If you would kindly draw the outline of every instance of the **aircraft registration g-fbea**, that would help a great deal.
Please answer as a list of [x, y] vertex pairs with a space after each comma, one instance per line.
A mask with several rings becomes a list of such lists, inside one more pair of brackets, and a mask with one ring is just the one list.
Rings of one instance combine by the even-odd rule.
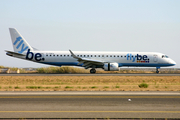
[[106, 71], [119, 71], [121, 66], [122, 67], [126, 66], [131, 67], [156, 67], [156, 73], [159, 73], [159, 68], [161, 67], [174, 66], [176, 63], [170, 58], [166, 55], [161, 53], [153, 52], [106, 52], [86, 51], [70, 51], [72, 50], [66, 51], [41, 51], [34, 48], [29, 45], [28, 43], [18, 31], [14, 28], [9, 28], [13, 46], [14, 50], [15, 51], [8, 51], [6, 50], [8, 56], [10, 56], [39, 63], [57, 66], [80, 66], [85, 68], [86, 69], [91, 68], [89, 73], [96, 73], [96, 68], [101, 68]]

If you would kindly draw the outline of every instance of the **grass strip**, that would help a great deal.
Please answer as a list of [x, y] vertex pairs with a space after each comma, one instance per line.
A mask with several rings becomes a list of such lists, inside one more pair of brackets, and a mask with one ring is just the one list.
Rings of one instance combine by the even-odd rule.
[[65, 90], [86, 91], [93, 90], [100, 91], [106, 89], [104, 90], [113, 91], [144, 91], [142, 90], [149, 91], [180, 91], [180, 76], [150, 76], [152, 77], [146, 76], [0, 76], [0, 91], [8, 91], [19, 90], [23, 91], [32, 90], [36, 91], [36, 90], [40, 91], [49, 90], [63, 91]]

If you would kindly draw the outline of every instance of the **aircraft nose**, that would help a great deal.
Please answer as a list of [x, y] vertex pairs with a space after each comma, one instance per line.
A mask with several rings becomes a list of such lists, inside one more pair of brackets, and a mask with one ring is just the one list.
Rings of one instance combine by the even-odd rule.
[[169, 62], [171, 64], [176, 65], [176, 62], [175, 61], [171, 59]]

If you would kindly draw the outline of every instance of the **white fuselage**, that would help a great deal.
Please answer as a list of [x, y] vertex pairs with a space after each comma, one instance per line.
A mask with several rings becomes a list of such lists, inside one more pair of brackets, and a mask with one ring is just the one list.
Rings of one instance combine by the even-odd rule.
[[[176, 64], [173, 60], [169, 58], [165, 55], [161, 53], [151, 52], [105, 52], [85, 51], [74, 51], [74, 54], [79, 57], [84, 58], [86, 58], [101, 61], [107, 63], [107, 62], [112, 63], [118, 63], [119, 65], [119, 67], [126, 66], [145, 67], [159, 67], [172, 66]], [[30, 60], [34, 62], [38, 62], [40, 63], [58, 66], [65, 66], [63, 65], [70, 66], [82, 66], [83, 64], [78, 65], [78, 63], [77, 59], [74, 59], [70, 53], [69, 51], [29, 51], [31, 52], [27, 55], [25, 52], [26, 56], [18, 57], [19, 58]], [[37, 56], [36, 54], [41, 54], [41, 57]], [[96, 66], [96, 68], [100, 68], [103, 66]], [[33, 58], [32, 56], [33, 53]], [[27, 59], [30, 58], [32, 59]]]

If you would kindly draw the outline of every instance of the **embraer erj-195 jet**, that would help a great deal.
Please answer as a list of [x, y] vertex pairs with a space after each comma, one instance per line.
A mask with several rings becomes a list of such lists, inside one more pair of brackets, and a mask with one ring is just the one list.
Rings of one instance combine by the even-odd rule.
[[153, 52], [105, 52], [85, 51], [70, 51], [72, 50], [66, 51], [41, 51], [34, 48], [29, 45], [28, 43], [15, 28], [9, 28], [11, 36], [14, 52], [10, 51], [6, 51], [8, 56], [10, 56], [27, 60], [44, 64], [59, 66], [80, 66], [85, 68], [86, 69], [91, 68], [90, 73], [96, 73], [96, 68], [101, 68], [105, 70], [106, 71], [119, 71], [121, 67], [125, 66], [136, 67], [156, 67], [156, 73], [159, 73], [159, 68], [161, 67], [174, 66], [176, 63], [166, 55], [161, 53]]

